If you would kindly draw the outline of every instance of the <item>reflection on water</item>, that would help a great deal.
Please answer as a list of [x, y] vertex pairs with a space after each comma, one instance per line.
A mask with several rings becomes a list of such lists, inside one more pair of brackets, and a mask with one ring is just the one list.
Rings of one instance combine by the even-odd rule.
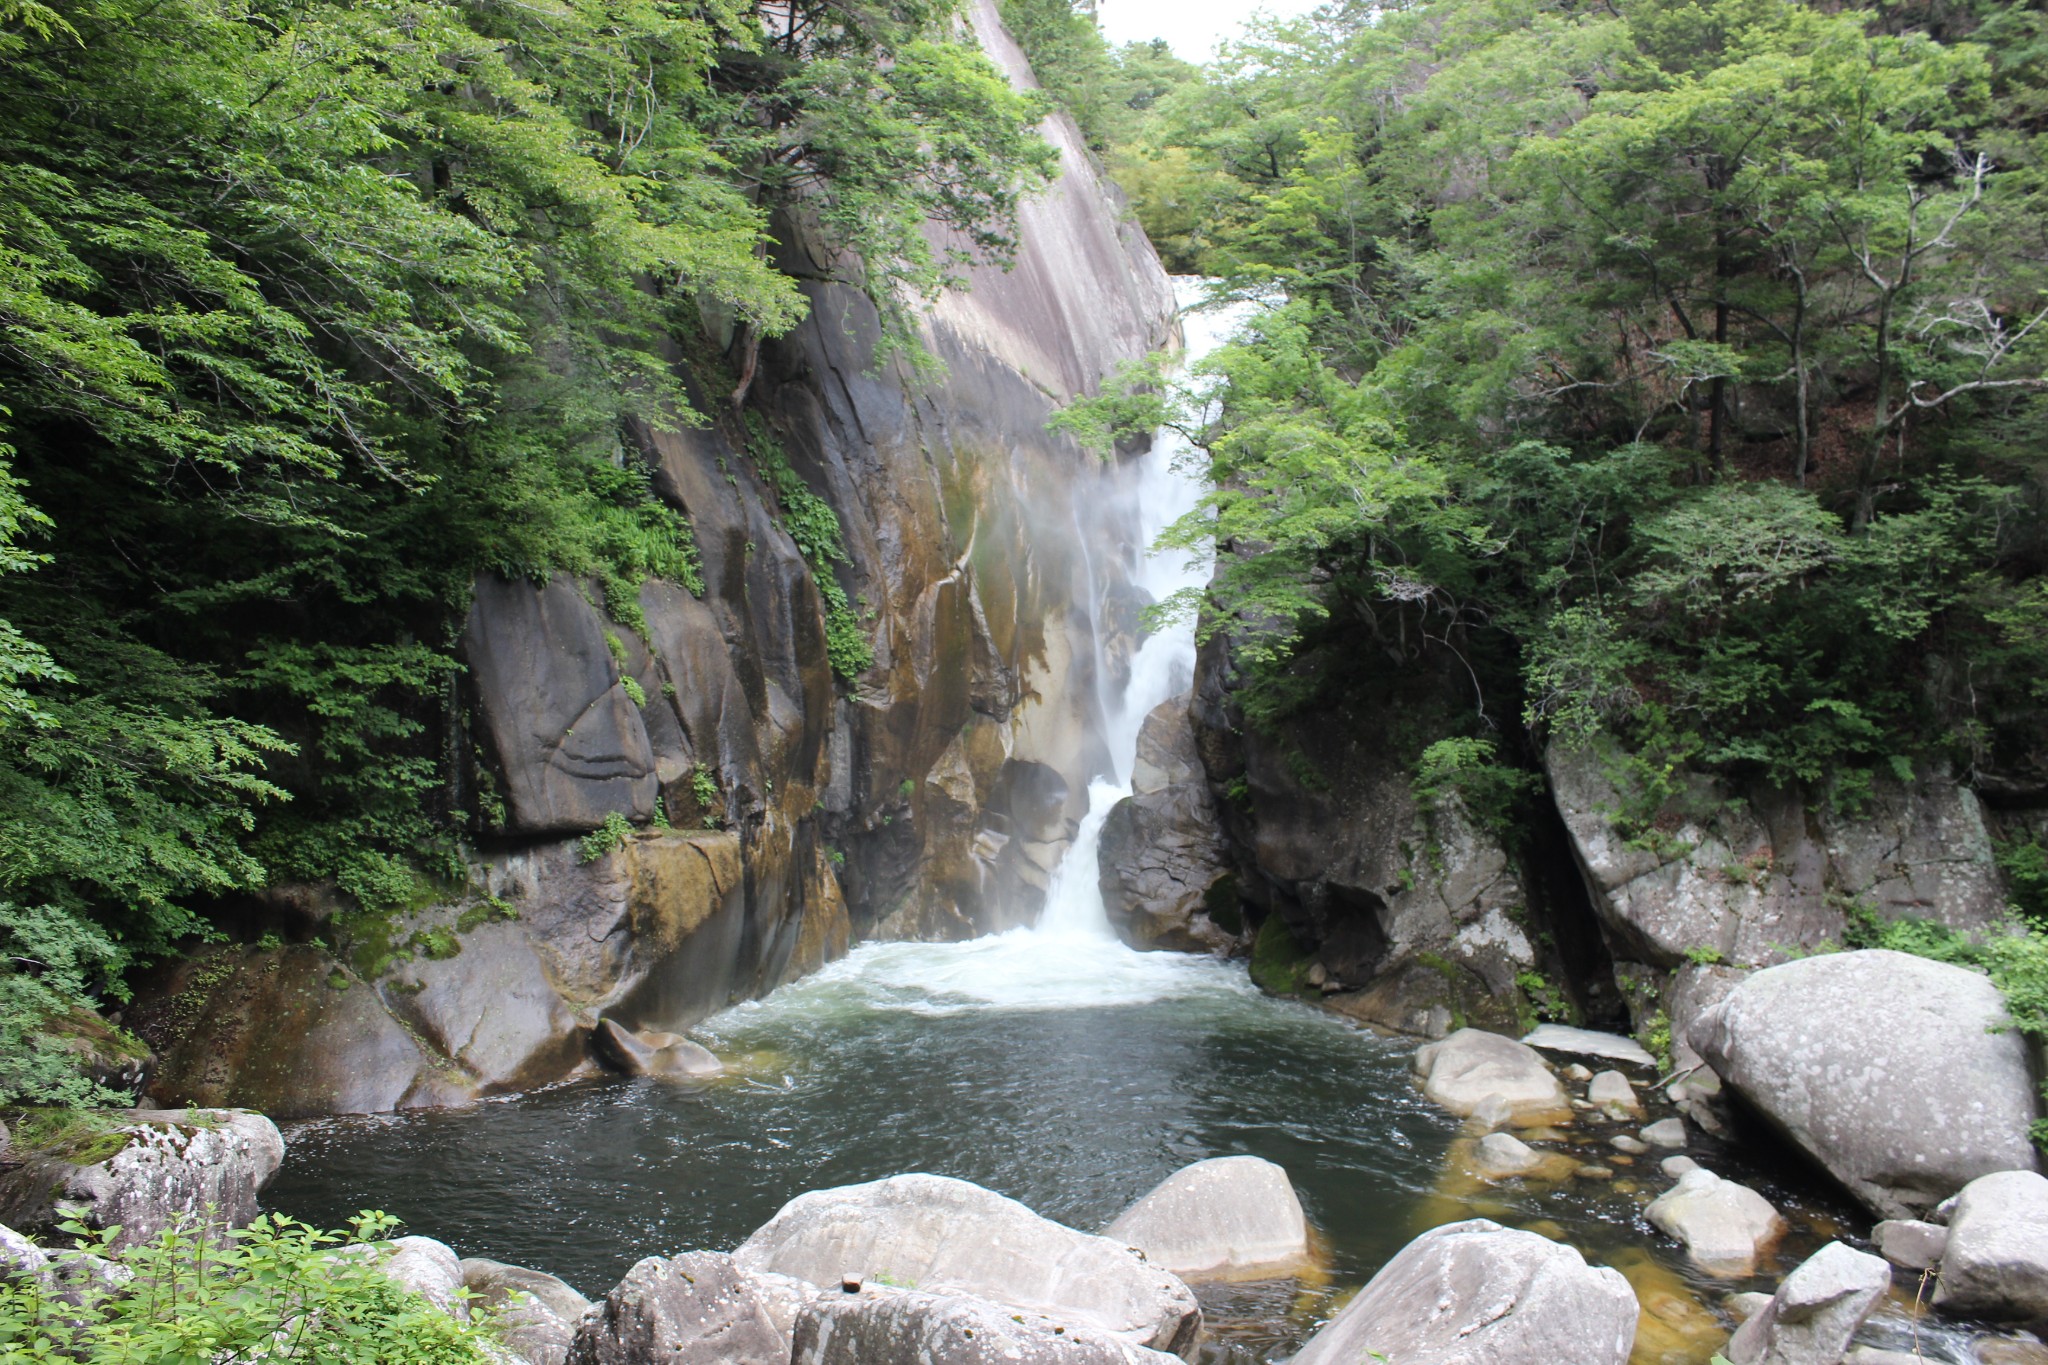
[[[698, 1089], [627, 1080], [579, 1083], [467, 1110], [308, 1123], [291, 1132], [290, 1156], [266, 1201], [293, 1216], [333, 1224], [360, 1207], [381, 1207], [462, 1252], [541, 1267], [599, 1295], [642, 1255], [734, 1246], [797, 1193], [915, 1170], [975, 1180], [1071, 1226], [1095, 1230], [1169, 1172], [1205, 1156], [1249, 1152], [1281, 1163], [1293, 1177], [1327, 1254], [1324, 1272], [1298, 1281], [1199, 1287], [1217, 1338], [1210, 1360], [1251, 1361], [1283, 1356], [1409, 1239], [1432, 1225], [1474, 1215], [1545, 1230], [1621, 1267], [1673, 1320], [1638, 1364], [1703, 1362], [1725, 1324], [1711, 1309], [1728, 1289], [1752, 1286], [1698, 1279], [1641, 1219], [1641, 1206], [1666, 1184], [1647, 1160], [1612, 1183], [1485, 1187], [1446, 1167], [1457, 1124], [1423, 1099], [1407, 1075], [1413, 1043], [1378, 1038], [1318, 1009], [1257, 994], [1238, 965], [1176, 955], [1134, 953], [1102, 938], [1025, 932], [963, 944], [871, 944], [818, 975], [713, 1019], [698, 1035], [739, 1066], [738, 1074]], [[1796, 1260], [1826, 1235], [1825, 1219], [1764, 1173], [1739, 1171], [1723, 1159], [1717, 1168], [1755, 1181], [1805, 1229], [1784, 1248]]]

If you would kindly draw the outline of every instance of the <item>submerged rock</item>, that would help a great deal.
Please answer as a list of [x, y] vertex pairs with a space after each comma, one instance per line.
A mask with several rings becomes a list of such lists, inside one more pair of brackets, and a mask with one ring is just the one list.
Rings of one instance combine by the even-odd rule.
[[1423, 1079], [1425, 1095], [1459, 1117], [1472, 1115], [1490, 1097], [1497, 1096], [1508, 1105], [1518, 1127], [1559, 1121], [1570, 1115], [1570, 1101], [1554, 1072], [1534, 1050], [1510, 1039], [1475, 1029], [1463, 1029], [1440, 1041], [1423, 1045], [1416, 1053], [1414, 1066]]
[[884, 1362], [928, 1362], [932, 1365], [1179, 1365], [1178, 1357], [1137, 1346], [1117, 1336], [1034, 1312], [1025, 1313], [973, 1296], [863, 1287], [857, 1294], [822, 1294], [805, 1307], [797, 1322], [790, 1365], [880, 1365]]
[[[100, 1230], [118, 1225], [117, 1248], [153, 1240], [162, 1230], [201, 1218], [224, 1228], [245, 1226], [258, 1213], [257, 1194], [281, 1165], [285, 1145], [274, 1123], [262, 1115], [234, 1110], [134, 1110], [131, 1119], [114, 1130], [44, 1152], [15, 1151], [18, 1166], [0, 1176], [0, 1217], [33, 1233], [74, 1218]], [[79, 1160], [100, 1145], [115, 1148], [99, 1160]]]
[[722, 1074], [724, 1067], [712, 1052], [679, 1035], [658, 1031], [630, 1031], [611, 1019], [602, 1020], [591, 1035], [592, 1048], [606, 1064], [629, 1075], [668, 1080], [707, 1080]]
[[2011, 1322], [2048, 1321], [2048, 1180], [2035, 1172], [2015, 1170], [1983, 1176], [1967, 1184], [1956, 1201], [1940, 1263], [1940, 1276], [1933, 1303], [1945, 1312]]
[[1530, 1232], [1510, 1230], [1483, 1219], [1442, 1226], [1409, 1243], [1293, 1360], [1292, 1365], [1368, 1365], [1375, 1360], [1410, 1365], [1627, 1365], [1636, 1332], [1640, 1306], [1626, 1279], [1614, 1269], [1589, 1267], [1577, 1251]]
[[1768, 1303], [1744, 1322], [1731, 1340], [1725, 1353], [1732, 1365], [1839, 1365], [1856, 1331], [1890, 1284], [1890, 1270], [1883, 1260], [1833, 1241], [1805, 1261], [1781, 1284]]
[[1642, 1104], [1626, 1077], [1618, 1071], [1608, 1070], [1592, 1076], [1586, 1098], [1610, 1119], [1640, 1118], [1644, 1112]]
[[1783, 1236], [1788, 1227], [1775, 1208], [1758, 1193], [1700, 1167], [1683, 1173], [1676, 1186], [1651, 1203], [1645, 1213], [1652, 1224], [1684, 1244], [1692, 1260], [1711, 1275], [1737, 1277], [1754, 1273], [1759, 1258]]
[[1690, 1041], [1720, 1076], [1882, 1217], [1902, 1218], [1932, 1206], [1976, 1177], [1999, 1171], [2035, 1169], [2037, 1159], [2027, 1131], [2037, 1111], [2026, 1041], [2012, 1027], [1998, 991], [1987, 978], [1965, 969], [1897, 952], [1866, 950], [1801, 959], [1753, 974], [1695, 1022]]
[[1185, 1278], [1239, 1278], [1285, 1274], [1306, 1264], [1309, 1254], [1307, 1221], [1287, 1173], [1280, 1165], [1252, 1156], [1231, 1156], [1198, 1161], [1174, 1173], [1137, 1201], [1103, 1230], [1103, 1236], [1141, 1250], [1147, 1262]]
[[1116, 1335], [1162, 1350], [1177, 1351], [1192, 1341], [1201, 1321], [1195, 1297], [1183, 1282], [1110, 1238], [1086, 1235], [1043, 1218], [1020, 1203], [959, 1179], [909, 1173], [863, 1184], [806, 1193], [793, 1200], [733, 1253], [740, 1269], [789, 1275], [819, 1286], [837, 1286], [845, 1275], [903, 1283], [932, 1293], [963, 1293]]
[[667, 1260], [651, 1257], [638, 1261], [603, 1301], [581, 1319], [568, 1354], [569, 1365], [788, 1365], [791, 1349], [791, 1326], [773, 1310], [775, 1292], [724, 1253], [692, 1252]]

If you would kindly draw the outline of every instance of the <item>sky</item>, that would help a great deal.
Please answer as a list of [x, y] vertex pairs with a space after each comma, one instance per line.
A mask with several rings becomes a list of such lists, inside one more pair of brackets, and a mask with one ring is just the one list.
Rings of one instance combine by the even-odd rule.
[[1236, 35], [1246, 18], [1257, 11], [1284, 17], [1309, 12], [1320, 0], [1260, 0], [1259, 4], [1238, 0], [1096, 0], [1101, 30], [1113, 45], [1165, 37], [1177, 55], [1187, 60], [1202, 62], [1210, 57], [1218, 40]]

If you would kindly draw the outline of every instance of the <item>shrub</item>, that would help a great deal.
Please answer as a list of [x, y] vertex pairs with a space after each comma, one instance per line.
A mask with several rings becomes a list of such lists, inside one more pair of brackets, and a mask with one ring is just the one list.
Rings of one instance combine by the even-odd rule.
[[347, 1232], [324, 1232], [279, 1215], [263, 1215], [248, 1227], [208, 1239], [189, 1226], [166, 1230], [153, 1240], [116, 1251], [112, 1236], [74, 1224], [64, 1228], [90, 1252], [115, 1261], [133, 1276], [119, 1287], [71, 1285], [79, 1304], [57, 1301], [34, 1276], [0, 1282], [0, 1337], [11, 1363], [94, 1361], [96, 1365], [206, 1365], [215, 1361], [317, 1362], [322, 1365], [482, 1365], [493, 1360], [494, 1327], [488, 1316], [473, 1309], [471, 1323], [462, 1324], [384, 1276], [371, 1255], [341, 1250], [348, 1244], [376, 1244], [396, 1228], [395, 1220], [379, 1212], [360, 1213]]
[[586, 863], [592, 862], [624, 846], [632, 834], [632, 826], [623, 814], [615, 811], [607, 814], [602, 824], [579, 841], [579, 861]]

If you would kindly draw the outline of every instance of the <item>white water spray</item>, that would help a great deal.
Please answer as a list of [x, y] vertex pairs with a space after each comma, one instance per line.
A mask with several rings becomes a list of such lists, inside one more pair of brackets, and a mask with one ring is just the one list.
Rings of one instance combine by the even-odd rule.
[[[962, 943], [869, 943], [804, 981], [783, 988], [763, 1004], [737, 1007], [743, 1012], [776, 1007], [811, 1008], [838, 997], [845, 1004], [940, 1015], [991, 1009], [1060, 1009], [1145, 1003], [1202, 991], [1248, 992], [1244, 974], [1212, 959], [1168, 952], [1137, 952], [1119, 942], [1109, 924], [1099, 888], [1098, 852], [1101, 829], [1114, 805], [1129, 794], [1139, 730], [1154, 707], [1191, 686], [1195, 659], [1192, 622], [1183, 621], [1145, 637], [1133, 658], [1129, 680], [1119, 696], [1106, 689], [1102, 612], [1091, 549], [1086, 575], [1096, 627], [1096, 693], [1113, 775], [1090, 783], [1088, 805], [1071, 845], [1051, 876], [1039, 924]], [[1134, 581], [1155, 601], [1207, 581], [1209, 565], [1180, 551], [1154, 553], [1150, 548], [1163, 528], [1193, 508], [1203, 492], [1200, 479], [1186, 464], [1187, 445], [1176, 433], [1161, 431], [1149, 452], [1126, 471], [1122, 495], [1131, 498], [1140, 542]], [[1183, 314], [1187, 362], [1199, 360], [1228, 336], [1242, 316], [1237, 310]], [[1177, 301], [1184, 309], [1201, 301], [1201, 281], [1176, 280]]]

